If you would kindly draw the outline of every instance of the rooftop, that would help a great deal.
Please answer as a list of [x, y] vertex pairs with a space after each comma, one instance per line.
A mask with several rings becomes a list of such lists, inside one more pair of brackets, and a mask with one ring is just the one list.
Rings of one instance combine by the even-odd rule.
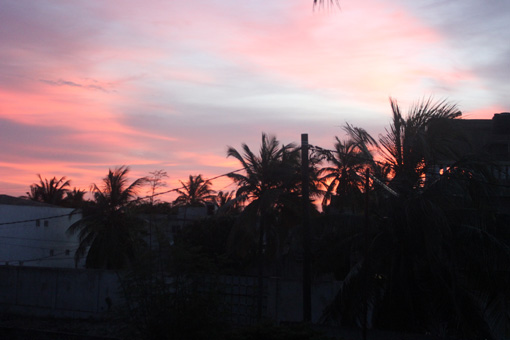
[[0, 204], [7, 205], [29, 206], [50, 207], [56, 207], [53, 205], [49, 204], [35, 201], [24, 198], [16, 197], [0, 194]]

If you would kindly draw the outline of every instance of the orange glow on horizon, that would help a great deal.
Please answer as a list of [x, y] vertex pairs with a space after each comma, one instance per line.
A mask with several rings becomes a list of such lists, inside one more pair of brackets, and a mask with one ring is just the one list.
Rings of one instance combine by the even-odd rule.
[[500, 106], [492, 106], [490, 107], [469, 111], [467, 112], [463, 112], [462, 117], [462, 119], [492, 119], [495, 113], [508, 112], [510, 108], [504, 108]]

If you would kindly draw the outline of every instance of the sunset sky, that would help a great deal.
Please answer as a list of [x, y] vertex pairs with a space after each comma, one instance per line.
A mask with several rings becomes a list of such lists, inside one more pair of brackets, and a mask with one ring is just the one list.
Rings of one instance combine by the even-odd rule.
[[[190, 174], [213, 177], [239, 168], [239, 164], [226, 156], [227, 146], [240, 147], [243, 142], [258, 150], [262, 131], [274, 134], [284, 143], [299, 142], [301, 133], [308, 133], [311, 144], [332, 148], [335, 135], [343, 136], [341, 126], [346, 122], [363, 127], [375, 136], [383, 132], [390, 119], [389, 97], [395, 97], [405, 108], [426, 96], [456, 102], [466, 118], [491, 118], [494, 112], [510, 111], [510, 0], [340, 0], [341, 9], [313, 9], [312, 0], [185, 0], [106, 1], [102, 0], [0, 0], [0, 194], [24, 195], [40, 174], [46, 178], [66, 176], [72, 181], [71, 186], [86, 189], [93, 183], [99, 184], [110, 168], [122, 165], [131, 166], [131, 180], [163, 168], [169, 175], [167, 190], [175, 187]], [[214, 181], [216, 190], [234, 190], [228, 179]]]

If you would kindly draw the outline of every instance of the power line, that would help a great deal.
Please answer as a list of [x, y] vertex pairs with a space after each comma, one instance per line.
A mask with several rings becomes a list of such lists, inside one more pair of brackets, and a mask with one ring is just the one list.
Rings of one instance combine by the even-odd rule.
[[[343, 155], [347, 155], [354, 158], [383, 165], [388, 165], [387, 163], [374, 160], [374, 159], [346, 153], [343, 153], [337, 150], [326, 149], [313, 145], [309, 145], [310, 150], [321, 153], [329, 159], [334, 158], [331, 153], [335, 153]], [[73, 212], [72, 213], [30, 219], [7, 222], [1, 222], [0, 226], [11, 225], [32, 222], [39, 220], [46, 220], [72, 216]], [[136, 198], [129, 203], [133, 203], [147, 199], [177, 191], [185, 188], [185, 186], [180, 186], [182, 187], [175, 188], [161, 192]], [[507, 188], [510, 188], [510, 185], [497, 183], [492, 183], [485, 181], [475, 179], [455, 178], [462, 180], [470, 180], [475, 181], [489, 185]], [[245, 170], [245, 168], [242, 168], [222, 174], [204, 180], [206, 181], [210, 181], [236, 173]], [[426, 172], [430, 174], [437, 175], [436, 173], [430, 172]], [[380, 179], [376, 180], [384, 184]], [[372, 179], [376, 178], [372, 174]], [[225, 187], [231, 186], [230, 184]]]
[[23, 223], [34, 222], [40, 220], [46, 220], [59, 218], [64, 217], [68, 217], [73, 213], [71, 212], [70, 214], [56, 215], [46, 217], [42, 217], [31, 219], [16, 221], [8, 222], [4, 222], [0, 223], [0, 226], [5, 225], [18, 224]]
[[[182, 186], [180, 187], [161, 192], [153, 194], [154, 195], [147, 195], [143, 197], [138, 198], [132, 202], [140, 200], [141, 200], [161, 195], [173, 192], [179, 190], [186, 188], [184, 187], [186, 186]], [[242, 168], [226, 173], [207, 179], [204, 180], [205, 182], [210, 181], [236, 173], [244, 170], [246, 169]]]
[[1, 236], [0, 234], [0, 239], [11, 239], [20, 240], [33, 241], [37, 241], [61, 243], [72, 243], [71, 241], [65, 240], [58, 240], [46, 239], [28, 238], [24, 237], [8, 236]]
[[[57, 256], [61, 256], [63, 255], [68, 256], [66, 251], [63, 252], [51, 255], [40, 257], [24, 260], [0, 260], [0, 262], [8, 263], [13, 262], [23, 263], [28, 262], [32, 262], [44, 260], [68, 260], [73, 258], [74, 257], [67, 258], [69, 257], [62, 258]], [[70, 250], [69, 255], [73, 252]], [[75, 250], [76, 249], [72, 250], [75, 251]]]
[[[71, 216], [74, 212], [74, 211], [68, 214], [49, 216], [23, 220], [7, 222], [0, 222], [0, 226], [11, 225], [31, 222], [35, 222], [38, 220], [45, 220], [58, 218], [62, 217]], [[132, 203], [136, 202], [153, 197], [162, 195], [186, 188], [182, 185], [181, 187], [175, 188], [165, 191], [153, 194], [154, 195], [148, 195], [141, 197], [139, 197], [129, 202]], [[212, 181], [219, 178], [223, 177], [245, 170], [243, 167], [242, 169], [238, 169], [230, 172], [215, 176], [211, 178], [204, 180], [207, 181]]]
[[[41, 247], [28, 245], [20, 244], [9, 243], [1, 242], [0, 240], [0, 243], [1, 245], [10, 246], [27, 248], [36, 249], [48, 250], [55, 249], [55, 247]], [[0, 237], [1, 239], [1, 235]], [[59, 246], [60, 248], [60, 245]]]

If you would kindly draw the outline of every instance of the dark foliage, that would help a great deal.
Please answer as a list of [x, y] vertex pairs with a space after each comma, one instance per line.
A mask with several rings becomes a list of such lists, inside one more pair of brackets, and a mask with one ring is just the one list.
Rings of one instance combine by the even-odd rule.
[[56, 205], [61, 205], [67, 192], [70, 185], [70, 181], [65, 179], [67, 177], [62, 177], [58, 179], [54, 177], [48, 181], [45, 177], [44, 181], [39, 173], [38, 175], [39, 179], [39, 183], [35, 183], [30, 186], [30, 192], [27, 192], [27, 197], [32, 200], [46, 203]]
[[123, 166], [109, 171], [108, 175], [103, 179], [103, 187], [101, 188], [94, 184], [92, 188], [95, 200], [87, 204], [81, 209], [82, 219], [69, 226], [68, 233], [78, 233], [80, 244], [75, 253], [76, 264], [81, 258], [86, 257], [86, 267], [91, 268], [119, 269], [124, 268], [135, 259], [137, 251], [145, 245], [142, 239], [143, 228], [142, 221], [134, 215], [131, 206], [137, 189], [144, 183], [145, 179], [141, 178], [128, 185], [127, 180], [128, 167]]
[[145, 260], [133, 267], [130, 273], [123, 281], [123, 288], [128, 304], [127, 309], [129, 314], [127, 316], [133, 328], [133, 339], [191, 339], [195, 340], [208, 339], [222, 339], [225, 326], [220, 298], [220, 289], [216, 276], [215, 266], [208, 258], [202, 255], [198, 249], [190, 247], [174, 246], [171, 250], [168, 260], [162, 271], [152, 271], [156, 267]]

